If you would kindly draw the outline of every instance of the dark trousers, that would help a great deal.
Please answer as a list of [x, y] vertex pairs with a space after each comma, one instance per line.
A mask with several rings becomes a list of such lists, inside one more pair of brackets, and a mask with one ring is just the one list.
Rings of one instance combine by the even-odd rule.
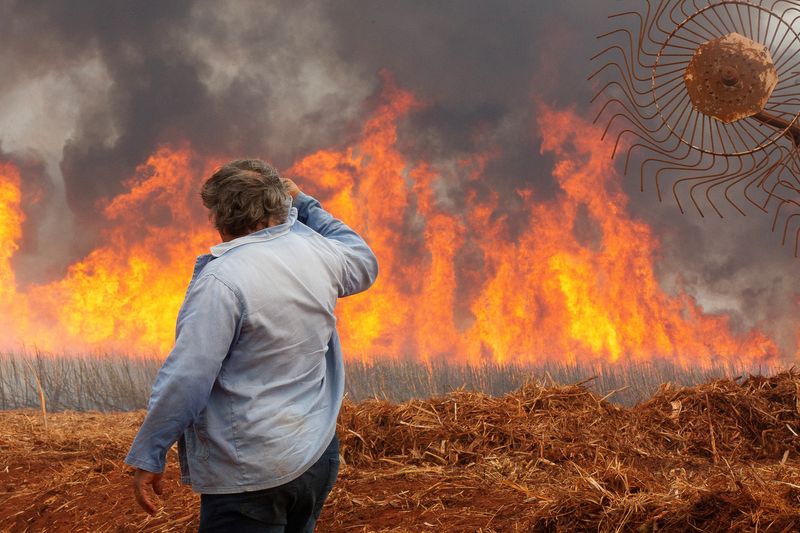
[[199, 533], [221, 532], [248, 533], [284, 533], [295, 532], [300, 533], [313, 532], [324, 503], [337, 478], [339, 466], [339, 442], [335, 435], [330, 444], [320, 459], [298, 478], [278, 487], [258, 491], [230, 494], [201, 494], [201, 500]]

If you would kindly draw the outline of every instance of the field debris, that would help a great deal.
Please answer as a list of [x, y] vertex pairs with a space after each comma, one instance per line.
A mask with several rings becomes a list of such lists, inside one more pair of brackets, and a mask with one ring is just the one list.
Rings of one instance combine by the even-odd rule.
[[[394, 404], [383, 401], [345, 402], [339, 422], [343, 467], [317, 531], [633, 531], [737, 531], [784, 532], [800, 530], [800, 372], [793, 369], [774, 376], [715, 381], [687, 388], [664, 384], [652, 398], [632, 408], [618, 407], [580, 385], [547, 386], [530, 381], [514, 393], [499, 397], [461, 391], [430, 399]], [[50, 413], [48, 431], [34, 410], [0, 412], [0, 531], [196, 531], [198, 497], [178, 484], [176, 458], [171, 451], [162, 511], [153, 518], [138, 510], [130, 492], [130, 471], [121, 461], [144, 413]]]

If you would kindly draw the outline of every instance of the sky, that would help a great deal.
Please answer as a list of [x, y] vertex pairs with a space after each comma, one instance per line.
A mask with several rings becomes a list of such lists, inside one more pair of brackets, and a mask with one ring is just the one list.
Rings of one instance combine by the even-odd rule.
[[[303, 156], [324, 148], [347, 146], [371, 112], [385, 72], [427, 104], [403, 121], [399, 140], [408, 159], [423, 158], [441, 168], [490, 144], [502, 147], [502, 154], [488, 165], [484, 186], [509, 197], [519, 186], [532, 187], [544, 198], [555, 193], [550, 156], [537, 150], [536, 102], [558, 109], [574, 109], [591, 119], [599, 108], [589, 102], [599, 85], [586, 79], [598, 65], [589, 59], [602, 47], [596, 36], [615, 26], [606, 16], [642, 4], [607, 0], [409, 1], [232, 1], [180, 0], [144, 2], [0, 0], [0, 139], [0, 158], [13, 161], [23, 169], [26, 218], [23, 244], [15, 259], [20, 284], [39, 283], [61, 276], [68, 265], [91, 250], [98, 239], [97, 202], [122, 192], [126, 178], [161, 144], [187, 142], [198, 151], [232, 157], [255, 155], [284, 169]], [[651, 225], [663, 244], [659, 275], [665, 289], [685, 288], [710, 312], [728, 311], [739, 328], [763, 325], [782, 343], [795, 336], [798, 307], [798, 262], [770, 231], [768, 218], [732, 215], [724, 219], [679, 213], [673, 201], [659, 203], [652, 190], [640, 192], [638, 176], [629, 175], [624, 183], [634, 213]], [[463, 194], [452, 194], [456, 207]]]

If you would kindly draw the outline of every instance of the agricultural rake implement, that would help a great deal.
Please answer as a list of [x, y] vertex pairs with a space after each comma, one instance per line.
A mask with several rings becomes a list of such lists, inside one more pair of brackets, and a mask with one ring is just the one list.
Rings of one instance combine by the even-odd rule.
[[592, 101], [601, 106], [595, 122], [605, 121], [604, 138], [615, 135], [613, 156], [625, 152], [625, 173], [638, 172], [642, 191], [651, 183], [660, 199], [672, 194], [682, 214], [693, 208], [702, 216], [763, 213], [771, 217], [773, 231], [779, 234], [784, 245], [792, 246], [795, 257], [800, 256], [800, 45], [800, 1], [788, 0], [737, 1], [646, 0], [637, 2], [640, 9], [616, 13], [609, 17], [616, 28], [597, 37], [605, 47], [592, 58], [599, 68], [589, 77], [600, 87]]

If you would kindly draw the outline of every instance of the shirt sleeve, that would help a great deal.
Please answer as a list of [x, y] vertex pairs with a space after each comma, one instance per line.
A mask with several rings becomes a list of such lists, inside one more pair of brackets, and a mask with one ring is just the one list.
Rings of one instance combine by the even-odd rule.
[[164, 471], [166, 452], [204, 409], [223, 362], [238, 333], [243, 312], [241, 301], [232, 289], [210, 273], [199, 278], [190, 286], [178, 317], [176, 341], [174, 347], [157, 375], [148, 406], [148, 412], [125, 460], [126, 464], [156, 473]]
[[374, 283], [378, 273], [378, 267], [377, 258], [367, 244], [355, 231], [323, 209], [318, 200], [304, 193], [299, 193], [294, 200], [294, 205], [298, 211], [298, 220], [329, 240], [333, 241], [344, 257], [344, 280], [339, 292], [340, 297], [351, 295], [366, 290]]

